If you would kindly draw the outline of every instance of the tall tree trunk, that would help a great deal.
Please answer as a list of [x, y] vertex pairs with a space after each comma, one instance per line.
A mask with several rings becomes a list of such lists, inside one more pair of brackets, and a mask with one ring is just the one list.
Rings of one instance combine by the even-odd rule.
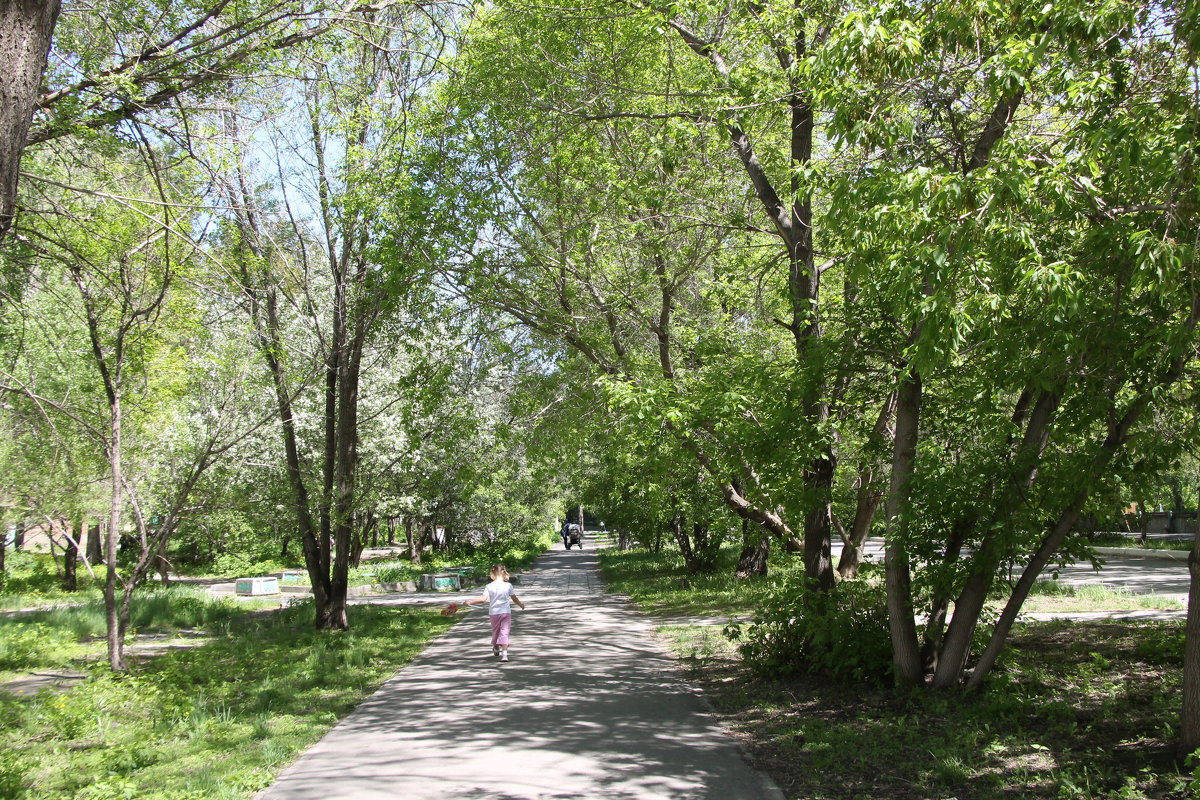
[[0, 242], [11, 228], [15, 213], [20, 165], [54, 30], [60, 9], [60, 0], [5, 0], [0, 5], [0, 134]]
[[102, 545], [102, 527], [101, 523], [97, 523], [88, 527], [86, 550], [88, 563], [95, 564], [101, 563], [103, 558]]
[[1185, 757], [1200, 748], [1200, 535], [1194, 539], [1188, 560], [1189, 588], [1183, 675], [1183, 705], [1181, 722], [1180, 755]]
[[77, 562], [79, 554], [78, 539], [81, 538], [84, 521], [82, 515], [77, 515], [73, 521], [71, 534], [67, 536], [67, 543], [64, 554], [62, 586], [64, 591], [73, 592], [77, 590]]
[[[279, 317], [277, 288], [268, 281], [262, 288], [251, 277], [251, 272], [245, 259], [240, 266], [245, 295], [250, 307], [250, 316], [255, 328], [257, 347], [265, 362], [272, 380], [284, 449], [286, 471], [307, 571], [310, 578], [315, 606], [319, 609], [327, 604], [331, 589], [328, 564], [326, 537], [319, 532], [312, 515], [310, 495], [303, 471], [291, 394], [281, 356], [285, 351], [282, 325]], [[241, 168], [237, 172], [238, 184], [233, 204], [237, 212], [242, 235], [240, 242], [260, 262], [264, 256], [253, 197]], [[236, 119], [231, 115], [227, 119], [230, 136], [237, 140]]]
[[[787, 326], [794, 338], [797, 362], [804, 368], [822, 339], [820, 311], [821, 271], [815, 267], [812, 192], [802, 186], [799, 175], [812, 159], [815, 123], [812, 101], [796, 64], [808, 57], [807, 20], [800, 13], [792, 22], [794, 35], [772, 41], [775, 57], [791, 86], [785, 97], [787, 111], [789, 180], [777, 186], [765, 169], [753, 140], [735, 114], [724, 123], [733, 149], [742, 166], [750, 188], [775, 229], [786, 252], [791, 319]], [[823, 438], [821, 454], [804, 471], [804, 488], [810, 511], [805, 517], [803, 547], [806, 576], [813, 585], [826, 590], [836, 585], [830, 553], [832, 528], [828, 512], [836, 460], [832, 439], [824, 429], [829, 416], [826, 375], [819, 371], [813, 384], [802, 389], [801, 416]], [[726, 481], [720, 486], [727, 505], [738, 514], [757, 522], [781, 538], [790, 550], [794, 535], [776, 514], [754, 507]], [[668, 23], [696, 55], [710, 64], [721, 81], [732, 83], [732, 75], [718, 48], [697, 35], [678, 19], [669, 18]], [[702, 458], [701, 463], [715, 477], [711, 464]]]
[[14, 529], [13, 550], [19, 552], [23, 550], [26, 530], [26, 525], [24, 520], [18, 520], [15, 524]]
[[812, 504], [805, 520], [804, 535], [804, 560], [806, 577], [811, 585], [821, 591], [828, 592], [836, 585], [836, 577], [833, 567], [831, 548], [832, 528], [829, 499], [831, 495], [836, 463], [832, 448], [826, 448], [823, 457], [816, 459], [806, 472], [805, 488], [810, 497], [817, 497], [820, 501], [810, 500]]
[[347, 630], [349, 625], [346, 609], [349, 570], [354, 532], [354, 494], [357, 460], [357, 402], [358, 396], [357, 353], [362, 352], [350, 342], [345, 342], [338, 350], [337, 398], [335, 409], [335, 439], [332, 489], [331, 528], [333, 549], [330, 582], [330, 593], [324, 606], [317, 606], [317, 628]]
[[911, 583], [911, 570], [906, 547], [899, 537], [910, 494], [910, 485], [915, 465], [922, 397], [922, 380], [914, 370], [901, 377], [897, 392], [896, 429], [894, 441], [890, 487], [885, 512], [885, 553], [886, 589], [890, 636], [893, 650], [893, 668], [897, 685], [916, 685], [923, 682], [924, 674], [914, 616]]
[[742, 518], [742, 529], [743, 547], [735, 571], [736, 577], [744, 579], [753, 576], [765, 576], [768, 572], [768, 563], [770, 551], [770, 537], [758, 526], [752, 526], [749, 520]]
[[418, 536], [414, 536], [414, 527], [412, 517], [405, 517], [403, 521], [406, 542], [410, 561], [415, 564], [422, 564], [422, 547]]
[[104, 560], [107, 570], [105, 580], [104, 595], [107, 637], [107, 650], [110, 667], [115, 671], [124, 671], [126, 667], [123, 648], [124, 642], [124, 632], [121, 628], [117, 600], [117, 555], [123, 500], [122, 432], [121, 399], [119, 385], [114, 385], [109, 391], [110, 417], [109, 463], [111, 480], [108, 528], [105, 544]]

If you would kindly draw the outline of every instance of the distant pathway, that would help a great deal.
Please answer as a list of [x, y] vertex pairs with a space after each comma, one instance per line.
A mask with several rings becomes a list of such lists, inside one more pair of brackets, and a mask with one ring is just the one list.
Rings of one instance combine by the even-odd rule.
[[673, 660], [651, 637], [652, 623], [600, 588], [594, 551], [557, 549], [542, 556], [516, 589], [530, 609], [515, 613], [511, 661], [503, 665], [491, 655], [485, 610], [474, 610], [292, 765], [259, 800], [446, 800], [487, 797], [502, 800], [593, 798], [600, 800], [779, 800], [783, 795], [746, 764], [734, 740], [717, 722], [700, 696], [679, 677]]

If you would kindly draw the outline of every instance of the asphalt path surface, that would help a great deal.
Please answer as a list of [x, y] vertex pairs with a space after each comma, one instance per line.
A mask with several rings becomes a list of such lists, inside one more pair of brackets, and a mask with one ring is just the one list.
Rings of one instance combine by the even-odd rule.
[[[1156, 594], [1170, 597], [1186, 603], [1189, 579], [1185, 553], [1177, 553], [1174, 559], [1161, 555], [1131, 555], [1101, 550], [1102, 569], [1096, 570], [1088, 561], [1081, 561], [1058, 569], [1058, 581], [1071, 586], [1100, 585], [1134, 594]], [[865, 559], [879, 564], [883, 564], [883, 541], [878, 539], [869, 539], [864, 548]], [[1053, 579], [1053, 566], [1042, 573], [1042, 579]], [[833, 553], [835, 564], [840, 551], [840, 543], [837, 543]]]
[[[563, 551], [560, 544], [521, 576], [517, 592], [529, 611], [515, 609], [510, 660], [503, 664], [492, 655], [486, 609], [475, 609], [382, 687], [282, 774], [274, 785], [259, 795], [260, 800], [330, 800], [494, 798], [501, 800], [546, 800], [561, 798], [739, 800], [780, 800], [779, 790], [747, 764], [734, 738], [719, 724], [701, 695], [681, 678], [672, 659], [652, 637], [653, 624], [619, 598], [603, 593], [593, 549]], [[478, 591], [441, 596], [446, 602], [477, 595]], [[395, 597], [397, 604], [417, 598]]]

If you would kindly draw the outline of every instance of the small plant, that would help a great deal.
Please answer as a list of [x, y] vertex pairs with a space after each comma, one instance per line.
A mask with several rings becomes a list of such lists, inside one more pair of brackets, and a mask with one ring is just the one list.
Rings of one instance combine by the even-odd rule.
[[25, 757], [21, 754], [16, 752], [10, 752], [0, 759], [0, 798], [7, 800], [18, 800], [25, 795], [26, 783], [26, 777], [29, 770]]

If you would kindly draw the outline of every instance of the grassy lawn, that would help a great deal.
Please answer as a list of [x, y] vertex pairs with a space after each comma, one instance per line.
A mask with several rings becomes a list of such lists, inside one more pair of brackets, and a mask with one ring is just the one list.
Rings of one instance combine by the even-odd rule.
[[688, 673], [744, 742], [755, 764], [774, 778], [788, 798], [919, 800], [925, 798], [1110, 798], [1114, 800], [1191, 797], [1189, 780], [1171, 747], [1179, 723], [1182, 623], [1054, 623], [1033, 624], [1019, 630], [999, 673], [984, 694], [900, 693], [877, 686], [841, 683], [809, 675], [785, 679], [764, 678], [747, 670], [717, 629], [677, 626], [663, 630]]
[[[749, 669], [718, 625], [671, 624], [670, 615], [716, 610], [723, 614], [749, 612], [763, 595], [763, 585], [747, 581], [744, 594], [724, 578], [689, 580], [685, 587], [671, 557], [639, 553], [609, 553], [601, 558], [611, 586], [650, 610], [668, 615], [660, 634], [742, 742], [756, 766], [772, 776], [791, 800], [873, 800], [1055, 798], [1130, 800], [1200, 797], [1200, 784], [1174, 751], [1181, 703], [1180, 677], [1184, 636], [1182, 622], [1036, 622], [1018, 628], [987, 690], [975, 695], [927, 692], [901, 693], [884, 686], [849, 682], [818, 675], [766, 677]], [[1038, 590], [1037, 603], [1068, 603], [1093, 608], [1136, 598], [1049, 585]]]
[[[732, 574], [738, 552], [728, 548], [722, 554], [718, 571], [709, 575], [688, 576], [681, 558], [669, 551], [659, 554], [643, 551], [601, 551], [601, 566], [610, 592], [627, 596], [647, 613], [662, 617], [737, 616], [752, 614], [769, 593], [772, 577], [739, 579]], [[1038, 581], [1022, 609], [1027, 612], [1086, 612], [1104, 610], [1178, 609], [1184, 607], [1178, 601], [1157, 595], [1138, 595], [1099, 585], [1073, 586], [1051, 580]], [[771, 565], [772, 574], [803, 569], [798, 559], [777, 558]], [[860, 575], [865, 580], [882, 580], [881, 569], [868, 563], [861, 568]], [[1003, 601], [995, 601], [997, 611]]]
[[454, 622], [433, 611], [362, 606], [351, 608], [352, 631], [314, 632], [310, 604], [255, 615], [232, 603], [181, 594], [179, 612], [171, 612], [169, 599], [143, 620], [143, 630], [201, 629], [206, 634], [200, 645], [138, 660], [128, 675], [114, 675], [98, 663], [77, 660], [99, 645], [78, 638], [69, 617], [4, 622], [3, 631], [21, 630], [24, 642], [9, 648], [8, 670], [66, 665], [86, 672], [85, 680], [64, 693], [45, 691], [33, 698], [15, 698], [0, 691], [0, 798], [100, 800], [135, 797], [153, 799], [246, 798], [267, 785], [281, 769], [424, 647], [427, 642]]
[[[456, 620], [426, 609], [360, 606], [350, 608], [351, 631], [313, 631], [311, 601], [276, 610], [279, 600], [248, 601], [212, 598], [202, 588], [178, 584], [165, 589], [145, 585], [135, 596], [127, 652], [132, 667], [127, 675], [113, 675], [104, 665], [104, 614], [97, 590], [85, 582], [82, 592], [62, 593], [48, 557], [22, 553], [12, 562], [0, 600], [0, 608], [38, 608], [0, 619], [0, 684], [41, 671], [73, 671], [83, 676], [68, 687], [21, 698], [0, 690], [0, 800], [245, 799], [271, 783], [275, 775]], [[515, 570], [524, 568], [545, 549], [543, 541], [511, 542], [506, 552], [446, 555], [418, 567], [403, 561], [364, 564], [357, 574], [363, 580], [410, 580], [419, 573], [451, 565], [473, 564], [482, 568], [498, 558]], [[139, 646], [147, 635], [155, 637], [153, 651], [140, 651]]]
[[[677, 554], [667, 551], [657, 554], [645, 551], [600, 550], [600, 564], [609, 592], [626, 595], [647, 613], [665, 616], [690, 616], [739, 615], [752, 613], [770, 587], [769, 579], [756, 577], [743, 580], [734, 577], [733, 570], [738, 554], [733, 550], [727, 549], [722, 552], [718, 570], [712, 574], [689, 576]], [[772, 569], [789, 568], [772, 564]]]
[[[1036, 583], [1022, 610], [1028, 612], [1057, 612], [1061, 613], [1099, 611], [1168, 610], [1184, 609], [1185, 605], [1175, 599], [1154, 594], [1137, 594], [1097, 584], [1075, 586], [1064, 584], [1051, 580], [1041, 580]], [[995, 604], [998, 610], [1001, 604]]]
[[1099, 547], [1117, 547], [1121, 548], [1171, 550], [1187, 552], [1191, 549], [1192, 545], [1190, 541], [1174, 539], [1148, 538], [1144, 544], [1138, 535], [1124, 535], [1113, 533], [1098, 533], [1091, 538], [1091, 545]]

